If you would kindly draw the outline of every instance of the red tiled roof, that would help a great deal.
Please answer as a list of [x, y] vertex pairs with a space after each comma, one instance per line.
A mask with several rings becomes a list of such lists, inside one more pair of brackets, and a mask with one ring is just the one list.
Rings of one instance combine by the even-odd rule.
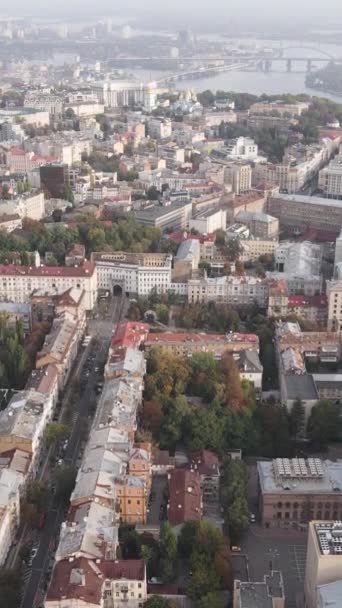
[[122, 322], [117, 325], [115, 332], [112, 337], [111, 343], [111, 347], [114, 348], [117, 346], [124, 346], [137, 347], [142, 343], [143, 339], [147, 337], [149, 330], [149, 325], [145, 323], [135, 322]]
[[195, 467], [200, 475], [209, 475], [213, 474], [218, 475], [218, 470], [219, 464], [217, 456], [212, 452], [208, 450], [203, 449], [191, 453], [191, 457], [190, 466]]
[[54, 568], [50, 585], [47, 595], [49, 601], [64, 599], [76, 599], [83, 600], [84, 604], [97, 606], [101, 606], [102, 589], [105, 579], [116, 580], [138, 580], [143, 581], [145, 577], [145, 566], [143, 560], [136, 560], [94, 561], [81, 557], [71, 561], [67, 560], [62, 560], [56, 563]]
[[[208, 333], [200, 332], [202, 333], [180, 332], [168, 332], [154, 333], [150, 332], [145, 343], [152, 344], [161, 344], [164, 342], [168, 343], [179, 342], [195, 342], [218, 341], [226, 341], [227, 338], [226, 334], [212, 333]], [[258, 342], [258, 337], [254, 334], [231, 333], [233, 334], [229, 334], [229, 342], [247, 342], [254, 343]]]
[[93, 274], [95, 270], [95, 265], [93, 262], [85, 261], [83, 265], [75, 267], [71, 266], [70, 267], [58, 266], [45, 266], [35, 267], [10, 264], [6, 265], [0, 265], [0, 275], [9, 275], [49, 276], [88, 276]]
[[12, 154], [10, 155], [24, 156], [29, 153], [27, 152], [22, 149], [16, 147], [10, 148], [9, 152], [8, 153]]
[[309, 296], [297, 295], [290, 295], [288, 298], [288, 305], [290, 306], [307, 307], [311, 306], [319, 308], [326, 308], [328, 303], [326, 295]]
[[178, 525], [191, 520], [200, 520], [202, 512], [201, 506], [202, 498], [201, 500], [200, 477], [198, 472], [182, 469], [175, 469], [170, 473], [169, 486], [169, 502], [168, 519], [172, 525]]

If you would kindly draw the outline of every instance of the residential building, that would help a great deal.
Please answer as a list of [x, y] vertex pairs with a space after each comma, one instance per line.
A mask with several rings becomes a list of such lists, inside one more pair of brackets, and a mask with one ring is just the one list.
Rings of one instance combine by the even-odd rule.
[[259, 508], [262, 526], [266, 527], [295, 528], [300, 529], [313, 519], [342, 519], [342, 497], [340, 492], [342, 487], [342, 461], [333, 462], [328, 460], [322, 461], [316, 458], [310, 458], [306, 460], [302, 458], [278, 458], [272, 461], [257, 461], [259, 488]]
[[85, 328], [85, 318], [83, 324], [72, 316], [68, 311], [64, 311], [60, 316], [55, 318], [50, 331], [45, 338], [43, 346], [41, 350], [37, 355], [36, 364], [37, 369], [52, 364], [57, 368], [58, 372], [60, 389], [64, 388], [69, 376], [77, 354], [79, 343]]
[[279, 233], [279, 220], [265, 213], [246, 210], [240, 210], [235, 216], [235, 221], [247, 225], [252, 235], [259, 238], [264, 239], [277, 238]]
[[138, 294], [140, 296], [148, 296], [154, 289], [159, 293], [167, 293], [170, 288], [171, 280], [171, 270], [172, 257], [167, 254], [154, 253], [138, 254], [123, 252], [108, 253], [94, 252], [91, 257], [92, 262], [96, 264], [98, 280], [98, 289], [102, 289], [109, 290], [115, 294], [120, 293]]
[[166, 161], [166, 166], [171, 168], [176, 167], [181, 164], [185, 162], [185, 153], [184, 148], [180, 147], [174, 142], [172, 142], [165, 144], [158, 146], [158, 156]]
[[168, 487], [169, 493], [168, 516], [168, 520], [172, 526], [179, 526], [188, 521], [200, 520], [202, 516], [202, 494], [200, 484], [200, 476], [198, 472], [179, 468], [181, 469], [175, 469], [168, 473]]
[[[295, 295], [289, 295], [287, 301], [287, 312], [284, 314], [293, 314], [305, 320], [317, 325], [322, 329], [327, 327], [328, 305], [327, 297], [324, 295], [311, 296]], [[328, 328], [333, 330], [334, 326]]]
[[264, 580], [260, 582], [248, 582], [234, 579], [233, 603], [233, 608], [285, 608], [285, 597], [283, 580], [281, 572], [272, 570], [270, 573], [264, 576]]
[[288, 115], [292, 117], [299, 117], [304, 112], [308, 111], [311, 104], [308, 102], [298, 102], [290, 103], [284, 102], [280, 100], [273, 101], [257, 102], [251, 105], [249, 112], [251, 114], [272, 114], [275, 112], [281, 116]]
[[74, 319], [78, 321], [79, 325], [84, 329], [85, 323], [86, 299], [84, 290], [74, 287], [70, 288], [35, 289], [30, 296], [30, 304], [33, 323], [38, 323], [43, 321], [52, 322], [56, 316], [65, 311], [67, 311]]
[[45, 216], [45, 205], [44, 194], [39, 191], [32, 190], [32, 191], [22, 194], [11, 200], [0, 200], [0, 216], [12, 215], [10, 216], [17, 215], [22, 219], [28, 218], [39, 221]]
[[258, 146], [253, 139], [243, 136], [228, 140], [228, 142], [226, 146], [220, 148], [215, 151], [219, 156], [224, 158], [228, 160], [255, 160], [258, 156]]
[[159, 205], [151, 204], [147, 205], [143, 208], [135, 212], [135, 217], [138, 223], [148, 226], [159, 228], [163, 231], [166, 229], [172, 229], [174, 230], [187, 227], [192, 216], [192, 203], [189, 201], [181, 201], [183, 200], [169, 204]]
[[296, 233], [304, 232], [309, 229], [314, 229], [337, 236], [339, 234], [342, 223], [342, 201], [313, 196], [307, 196], [299, 194], [279, 194], [268, 199], [267, 208], [269, 213], [279, 219], [280, 227], [286, 227], [291, 229]]
[[199, 332], [177, 332], [165, 332], [157, 333], [151, 331], [145, 339], [144, 344], [145, 350], [154, 347], [160, 347], [180, 357], [190, 357], [193, 353], [200, 352], [208, 352], [213, 354], [216, 359], [220, 359], [225, 352], [237, 353], [240, 351], [250, 351], [259, 352], [259, 338], [254, 334], [242, 334], [238, 333], [222, 334]]
[[12, 232], [17, 229], [21, 229], [22, 227], [22, 219], [17, 212], [13, 214], [4, 214], [0, 216], [0, 230], [4, 230], [8, 233]]
[[248, 193], [251, 189], [252, 170], [250, 164], [246, 163], [230, 163], [224, 167], [224, 183], [232, 186], [232, 190], [235, 194], [239, 195]]
[[193, 270], [196, 270], [200, 261], [200, 251], [201, 247], [198, 239], [193, 239], [189, 238], [189, 239], [182, 241], [173, 260], [172, 281], [186, 281], [191, 277]]
[[242, 253], [240, 254], [239, 259], [243, 262], [254, 261], [258, 260], [262, 256], [268, 255], [272, 257], [274, 255], [279, 243], [277, 238], [263, 239], [256, 237], [252, 236], [248, 238], [240, 238], [240, 244], [242, 249]]
[[24, 479], [23, 474], [4, 468], [0, 472], [0, 566], [5, 566], [6, 559], [10, 548], [13, 542], [20, 523], [20, 491], [23, 485]]
[[286, 281], [283, 279], [278, 279], [276, 280], [270, 280], [269, 285], [268, 302], [268, 306], [267, 317], [279, 317], [286, 316], [288, 312], [288, 291]]
[[280, 278], [285, 280], [288, 288], [289, 294], [302, 294], [306, 296], [313, 296], [321, 294], [323, 287], [323, 278], [321, 274], [322, 256], [322, 249], [320, 245], [312, 243], [309, 241], [303, 241], [298, 243], [286, 242], [280, 243], [275, 252], [275, 262], [277, 271], [267, 272], [267, 277]]
[[203, 500], [212, 501], [219, 501], [220, 479], [220, 471], [218, 458], [212, 451], [202, 449], [191, 453], [189, 465], [190, 470], [199, 472], [200, 478], [200, 484]]
[[210, 209], [200, 210], [189, 220], [189, 228], [197, 231], [202, 234], [211, 234], [218, 230], [225, 230], [227, 223], [227, 213], [225, 209]]
[[267, 281], [253, 276], [237, 276], [232, 275], [213, 278], [208, 278], [205, 276], [202, 278], [195, 278], [188, 281], [188, 299], [189, 303], [202, 302], [206, 303], [212, 301], [240, 306], [249, 306], [256, 302], [259, 306], [264, 308], [267, 306], [268, 292]]
[[147, 598], [146, 568], [143, 560], [93, 560], [82, 557], [58, 561], [55, 565], [52, 574], [52, 579], [44, 603], [44, 608], [94, 608], [126, 608], [142, 608]]
[[253, 190], [246, 194], [236, 195], [232, 198], [229, 197], [227, 201], [227, 218], [228, 222], [232, 222], [237, 221], [236, 218], [240, 212], [245, 211], [263, 213], [265, 209], [266, 202], [266, 198], [265, 193], [261, 193], [255, 190]]
[[85, 261], [86, 252], [85, 251], [85, 246], [79, 243], [75, 243], [65, 254], [65, 266], [81, 266]]
[[233, 353], [233, 357], [239, 369], [241, 379], [249, 381], [254, 387], [255, 393], [260, 396], [262, 388], [262, 381], [263, 367], [260, 361], [259, 356], [257, 351], [253, 350], [245, 350]]
[[48, 112], [53, 119], [58, 119], [62, 114], [63, 106], [63, 102], [62, 98], [56, 95], [38, 90], [31, 90], [26, 93], [24, 100], [24, 107], [31, 108], [44, 112]]
[[332, 280], [326, 282], [326, 291], [328, 302], [328, 319], [327, 324], [328, 330], [336, 331], [340, 331], [342, 327], [342, 279]]
[[37, 267], [16, 265], [12, 264], [4, 265], [0, 265], [0, 301], [8, 301], [16, 303], [23, 303], [28, 302], [31, 295], [35, 289], [42, 290], [64, 289], [65, 290], [74, 287], [85, 290], [85, 304], [86, 310], [92, 310], [95, 304], [97, 296], [97, 273], [96, 264], [89, 262], [85, 262], [82, 266], [76, 267], [65, 267], [43, 266]]
[[[334, 521], [335, 518], [330, 517], [325, 517], [323, 522], [322, 518], [314, 517], [314, 521], [310, 521], [308, 527], [307, 553], [304, 586], [305, 604], [307, 608], [327, 608], [321, 601], [324, 596], [323, 586], [329, 587], [333, 583], [341, 582], [341, 567], [342, 555], [341, 551], [342, 539], [342, 528], [341, 521]], [[338, 495], [335, 500], [338, 501]]]
[[319, 171], [318, 188], [329, 198], [338, 198], [342, 196], [342, 155], [338, 154], [340, 155], [335, 156], [333, 160], [330, 161], [328, 165]]
[[0, 453], [9, 452], [12, 450], [21, 450], [31, 455], [31, 461], [30, 470], [33, 475], [36, 473], [41, 452], [43, 440], [43, 436], [47, 423], [51, 420], [55, 403], [53, 394], [41, 393], [32, 388], [19, 392], [14, 395], [5, 409], [0, 412]]
[[0, 314], [6, 314], [6, 324], [10, 327], [15, 328], [17, 323], [22, 323], [22, 327], [25, 335], [29, 334], [31, 329], [32, 323], [31, 306], [29, 303], [19, 304], [8, 302], [0, 302]]
[[170, 119], [166, 118], [153, 117], [149, 117], [147, 123], [148, 133], [151, 138], [158, 140], [166, 139], [171, 137], [172, 131], [172, 123]]

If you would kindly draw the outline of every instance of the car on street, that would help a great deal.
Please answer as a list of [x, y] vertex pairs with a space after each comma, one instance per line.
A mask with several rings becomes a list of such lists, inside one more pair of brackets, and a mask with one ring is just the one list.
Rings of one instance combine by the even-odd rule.
[[256, 519], [255, 515], [252, 513], [250, 513], [250, 523], [255, 523]]

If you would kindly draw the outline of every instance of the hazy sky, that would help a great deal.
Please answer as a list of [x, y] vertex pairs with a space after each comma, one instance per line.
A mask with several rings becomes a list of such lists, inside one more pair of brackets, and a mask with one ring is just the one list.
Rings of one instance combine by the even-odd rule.
[[216, 22], [220, 20], [227, 22], [237, 19], [243, 22], [247, 19], [250, 23], [254, 21], [279, 22], [279, 27], [286, 22], [291, 22], [295, 30], [298, 25], [298, 21], [311, 23], [320, 19], [325, 25], [329, 20], [332, 28], [337, 21], [342, 18], [342, 0], [276, 0], [211, 0], [207, 2], [203, 0], [172, 0], [168, 2], [164, 0], [127, 0], [120, 4], [112, 0], [96, 0], [96, 4], [91, 0], [58, 0], [58, 2], [48, 2], [44, 0], [12, 0], [9, 4], [4, 0], [0, 0], [0, 12], [21, 15], [36, 15], [40, 17], [78, 15], [81, 21], [83, 16], [93, 14], [96, 6], [96, 16], [100, 17], [104, 14], [131, 15], [135, 13], [146, 20], [155, 21], [156, 16], [172, 16], [172, 21], [176, 20], [181, 24], [183, 19], [188, 23], [204, 17], [210, 22]]

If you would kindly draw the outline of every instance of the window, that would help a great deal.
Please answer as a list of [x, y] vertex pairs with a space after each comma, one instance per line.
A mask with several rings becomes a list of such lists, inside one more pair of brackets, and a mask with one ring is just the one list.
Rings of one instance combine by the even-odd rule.
[[282, 508], [282, 502], [278, 502], [277, 506], [278, 508]]

